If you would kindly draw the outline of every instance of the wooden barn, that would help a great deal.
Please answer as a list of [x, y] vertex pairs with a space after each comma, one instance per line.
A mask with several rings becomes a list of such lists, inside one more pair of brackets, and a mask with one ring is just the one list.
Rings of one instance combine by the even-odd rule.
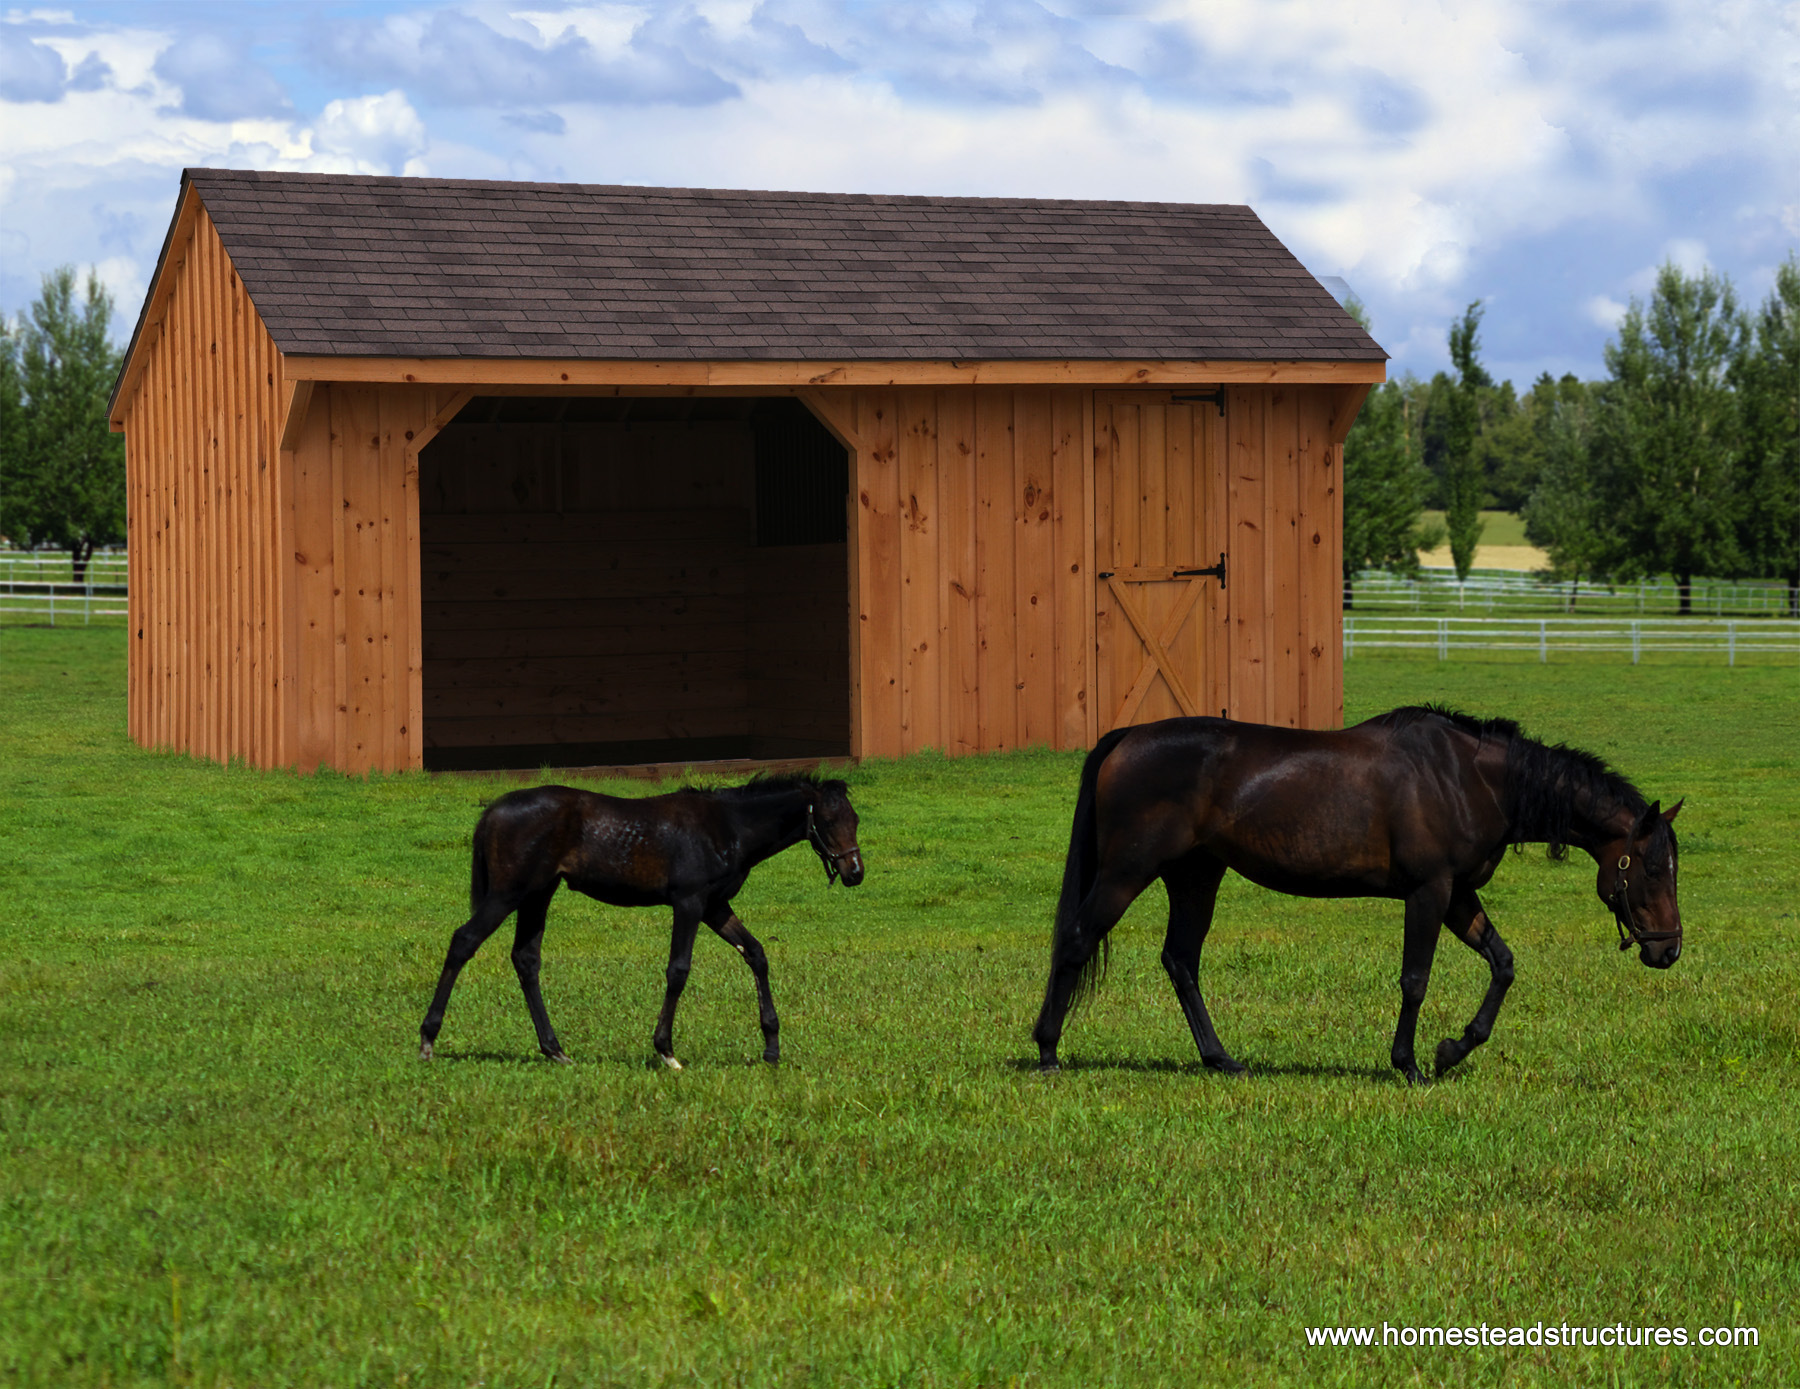
[[1187, 712], [1324, 728], [1341, 723], [1341, 442], [1386, 356], [1245, 206], [796, 194], [190, 170], [110, 408], [127, 439], [131, 626], [129, 729], [139, 744], [301, 770], [570, 766], [1083, 747], [1110, 727]]

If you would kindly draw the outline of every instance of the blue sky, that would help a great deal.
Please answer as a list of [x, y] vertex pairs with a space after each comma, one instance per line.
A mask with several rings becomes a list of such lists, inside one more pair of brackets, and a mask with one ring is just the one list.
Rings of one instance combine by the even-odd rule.
[[135, 318], [187, 165], [695, 186], [1248, 203], [1318, 276], [1344, 278], [1367, 303], [1395, 373], [1443, 368], [1447, 325], [1471, 299], [1487, 303], [1482, 349], [1490, 371], [1524, 385], [1544, 370], [1596, 377], [1616, 317], [1666, 260], [1725, 272], [1750, 302], [1766, 295], [1776, 265], [1800, 244], [1800, 8], [1792, 0], [1538, 3], [1521, 0], [1178, 0], [1147, 4], [1044, 0], [889, 3], [789, 0], [564, 4], [551, 0], [437, 3], [140, 3], [10, 8], [0, 20], [0, 311], [17, 314], [56, 264], [94, 265], [118, 298], [121, 338]]

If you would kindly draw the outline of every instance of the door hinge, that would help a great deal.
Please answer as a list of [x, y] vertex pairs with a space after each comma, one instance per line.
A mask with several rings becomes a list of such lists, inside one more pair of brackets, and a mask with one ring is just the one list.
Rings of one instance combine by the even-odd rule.
[[1218, 564], [1213, 567], [1189, 569], [1178, 569], [1174, 571], [1175, 577], [1197, 577], [1210, 576], [1218, 578], [1222, 591], [1226, 586], [1226, 555], [1221, 552]]

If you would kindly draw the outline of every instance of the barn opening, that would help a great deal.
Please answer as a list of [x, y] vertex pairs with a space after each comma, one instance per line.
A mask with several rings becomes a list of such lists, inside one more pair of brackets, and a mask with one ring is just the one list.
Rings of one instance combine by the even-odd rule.
[[849, 755], [850, 735], [846, 450], [799, 401], [786, 396], [477, 396], [421, 451], [419, 476], [424, 764], [428, 769], [466, 770]]

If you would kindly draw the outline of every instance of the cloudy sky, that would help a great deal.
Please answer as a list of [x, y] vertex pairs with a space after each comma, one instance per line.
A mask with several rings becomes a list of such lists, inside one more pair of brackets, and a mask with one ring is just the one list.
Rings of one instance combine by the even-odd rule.
[[0, 23], [0, 310], [13, 315], [31, 300], [43, 271], [65, 262], [96, 266], [120, 303], [119, 337], [129, 334], [173, 208], [185, 165], [719, 187], [1249, 203], [1316, 275], [1342, 277], [1368, 305], [1395, 372], [1439, 369], [1449, 320], [1474, 298], [1487, 303], [1483, 350], [1490, 369], [1523, 385], [1544, 370], [1598, 376], [1611, 326], [1664, 260], [1726, 272], [1750, 301], [1766, 295], [1776, 265], [1800, 244], [1800, 2], [1740, 0], [1358, 0], [951, 0], [702, 0], [585, 4], [545, 0], [133, 2], [8, 9]]

